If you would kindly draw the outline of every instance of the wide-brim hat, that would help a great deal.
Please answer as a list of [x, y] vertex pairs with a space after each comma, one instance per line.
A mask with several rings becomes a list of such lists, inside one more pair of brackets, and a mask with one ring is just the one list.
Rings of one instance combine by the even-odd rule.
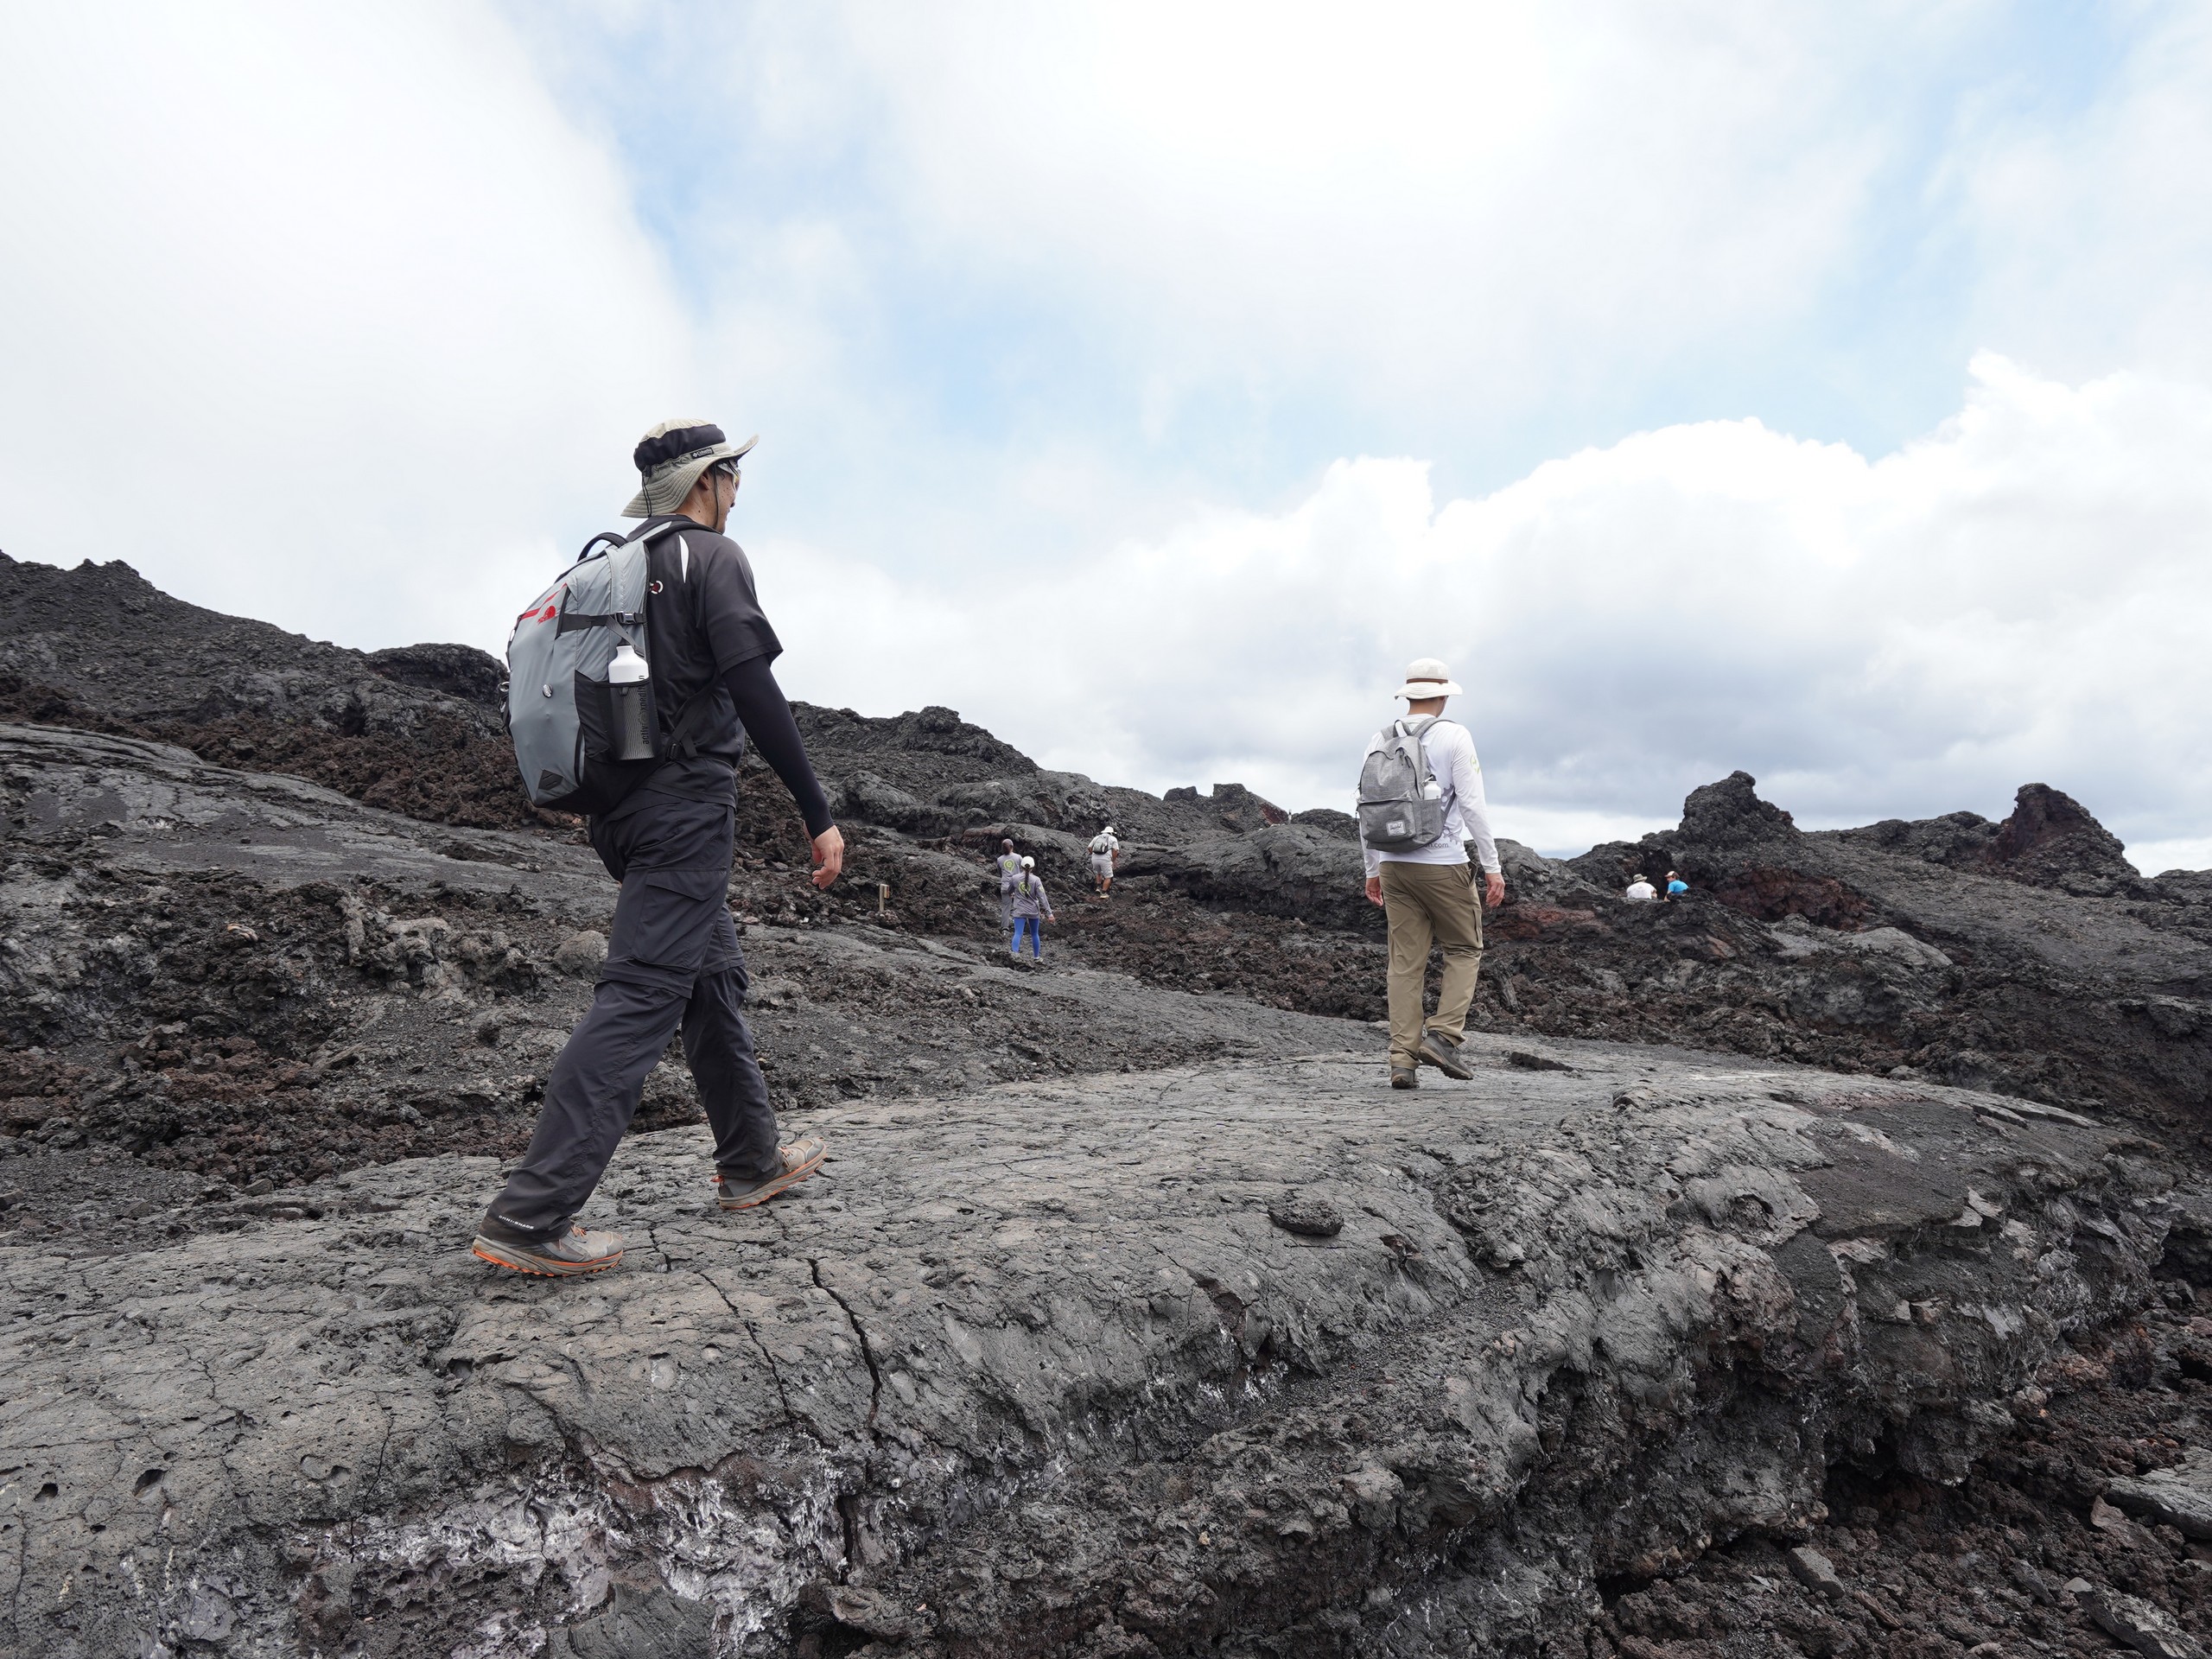
[[1461, 695], [1463, 688], [1451, 678], [1447, 666], [1438, 658], [1416, 658], [1408, 665], [1405, 683], [1393, 695], [1413, 702]]
[[632, 454], [641, 480], [640, 488], [621, 512], [626, 518], [645, 518], [677, 512], [701, 476], [711, 465], [743, 457], [758, 442], [757, 435], [741, 444], [730, 443], [721, 427], [700, 419], [677, 419], [658, 423], [641, 439]]

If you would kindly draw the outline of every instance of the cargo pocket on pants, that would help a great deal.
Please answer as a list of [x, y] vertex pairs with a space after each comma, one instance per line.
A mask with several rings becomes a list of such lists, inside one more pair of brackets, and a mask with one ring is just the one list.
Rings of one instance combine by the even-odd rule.
[[626, 874], [610, 931], [607, 957], [601, 976], [685, 988], [700, 969], [715, 941], [720, 923], [726, 915], [728, 872], [719, 869], [632, 869]]

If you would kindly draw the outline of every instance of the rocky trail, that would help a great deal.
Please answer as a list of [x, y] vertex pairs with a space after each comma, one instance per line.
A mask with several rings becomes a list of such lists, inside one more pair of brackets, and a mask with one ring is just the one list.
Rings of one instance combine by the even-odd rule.
[[[2147, 1306], [2164, 1180], [2117, 1135], [2045, 1108], [1634, 1049], [1573, 1045], [1535, 1073], [1482, 1038], [1482, 1071], [1446, 1097], [1378, 1090], [1370, 1059], [1327, 1052], [823, 1108], [804, 1116], [837, 1148], [828, 1174], [789, 1204], [730, 1220], [708, 1210], [698, 1130], [634, 1136], [599, 1206], [636, 1241], [624, 1271], [584, 1286], [493, 1281], [456, 1248], [496, 1166], [451, 1156], [409, 1160], [180, 1217], [180, 1240], [161, 1252], [13, 1252], [7, 1456], [21, 1492], [16, 1640], [59, 1655], [216, 1641], [238, 1651], [464, 1652], [741, 1651], [1402, 1653], [1539, 1651], [1562, 1629], [1696, 1632], [1783, 1592], [1787, 1540], [1826, 1535], [1856, 1587], [1792, 1612], [1834, 1651], [1879, 1651], [1884, 1622], [1958, 1622], [1888, 1582], [1878, 1518], [1967, 1475], [1990, 1446], [2031, 1463], [2018, 1433], [2095, 1363], [2064, 1339]], [[2049, 1536], [1986, 1551], [1987, 1583], [2080, 1565], [2193, 1624], [2209, 1581], [2186, 1550], [2147, 1530], [2120, 1549]], [[1839, 1527], [1825, 1528], [1831, 1451], [1891, 1465]], [[2000, 1602], [1971, 1604], [1975, 1630], [2071, 1629]], [[2177, 1407], [2204, 1386], [2177, 1374]]]
[[[497, 663], [455, 645], [359, 654], [179, 603], [118, 564], [61, 571], [0, 558], [0, 592], [22, 625], [0, 645], [0, 1239], [11, 1315], [0, 1345], [0, 1654], [1542, 1655], [1661, 1659], [2212, 1651], [2212, 874], [2141, 875], [2077, 803], [2030, 785], [2012, 815], [1802, 832], [1741, 773], [1692, 793], [1677, 830], [1561, 862], [1512, 846], [1476, 1010], [1477, 1080], [1381, 1088], [1382, 934], [1342, 813], [1287, 813], [1232, 784], [1154, 797], [1047, 770], [944, 709], [882, 720], [802, 707], [800, 721], [853, 843], [847, 880], [826, 896], [805, 883], [804, 834], [772, 778], [747, 773], [734, 885], [764, 1065], [787, 1121], [830, 1137], [826, 1173], [763, 1215], [727, 1220], [706, 1207], [699, 1110], [679, 1059], [661, 1066], [594, 1212], [632, 1239], [623, 1269], [584, 1286], [494, 1279], [464, 1249], [499, 1163], [526, 1140], [547, 1065], [588, 996], [613, 892], [575, 826], [521, 800], [496, 716]], [[1060, 905], [1042, 970], [1003, 955], [984, 854], [1006, 833], [1037, 855]], [[1083, 899], [1082, 842], [1110, 817], [1128, 852], [1110, 902]], [[1682, 869], [1690, 900], [1629, 906], [1620, 881], [1638, 868]]]

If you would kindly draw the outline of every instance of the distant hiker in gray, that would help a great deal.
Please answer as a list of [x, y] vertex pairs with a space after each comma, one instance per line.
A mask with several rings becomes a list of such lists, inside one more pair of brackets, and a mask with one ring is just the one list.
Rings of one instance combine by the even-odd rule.
[[1120, 843], [1112, 825], [1109, 824], [1089, 844], [1090, 872], [1094, 879], [1097, 897], [1109, 898], [1116, 867]]
[[[1447, 698], [1462, 691], [1441, 661], [1426, 658], [1414, 661], [1395, 695], [1408, 701], [1408, 713], [1371, 739], [1363, 760], [1357, 809], [1369, 900], [1386, 909], [1389, 937], [1389, 1081], [1394, 1088], [1418, 1088], [1418, 1066], [1426, 1063], [1458, 1079], [1471, 1078], [1471, 1069], [1459, 1052], [1484, 948], [1482, 922], [1465, 844], [1471, 841], [1484, 872], [1482, 905], [1503, 904], [1505, 887], [1487, 817], [1478, 759], [1466, 728], [1441, 717]], [[1443, 950], [1443, 974], [1436, 1013], [1423, 1022], [1424, 980], [1433, 943]]]
[[1014, 842], [1009, 838], [1001, 840], [1001, 850], [995, 865], [999, 879], [1001, 925], [1002, 936], [1010, 931], [1014, 912], [1013, 887], [1020, 876], [1024, 861], [1016, 852]]
[[1041, 925], [1045, 920], [1056, 920], [1043, 883], [1034, 874], [1034, 858], [1025, 856], [1020, 860], [1020, 873], [1011, 887], [1014, 911], [1011, 955], [1020, 957], [1026, 931], [1034, 960], [1041, 962]]
[[1643, 873], [1634, 874], [1623, 896], [1630, 903], [1652, 903], [1657, 897], [1656, 891]]
[[[747, 556], [722, 534], [740, 486], [740, 460], [754, 441], [734, 445], [711, 423], [685, 419], [656, 425], [632, 453], [641, 486], [623, 512], [649, 522], [621, 547], [644, 541], [650, 562], [642, 615], [572, 614], [560, 589], [543, 612], [524, 613], [516, 628], [629, 629], [622, 656], [632, 671], [643, 657], [658, 728], [647, 757], [596, 772], [589, 839], [620, 888], [593, 1002], [552, 1066], [532, 1141], [485, 1215], [473, 1248], [480, 1259], [524, 1274], [563, 1275], [605, 1271], [620, 1262], [622, 1239], [577, 1221], [639, 1106], [644, 1081], [677, 1032], [714, 1134], [716, 1198], [725, 1211], [751, 1208], [811, 1174], [825, 1154], [817, 1136], [779, 1147], [777, 1122], [741, 1009], [748, 982], [728, 904], [739, 761], [748, 737], [791, 793], [811, 838], [815, 886], [827, 889], [842, 871], [844, 846], [771, 664], [783, 649], [760, 606]], [[541, 687], [524, 683], [510, 691], [531, 707]]]

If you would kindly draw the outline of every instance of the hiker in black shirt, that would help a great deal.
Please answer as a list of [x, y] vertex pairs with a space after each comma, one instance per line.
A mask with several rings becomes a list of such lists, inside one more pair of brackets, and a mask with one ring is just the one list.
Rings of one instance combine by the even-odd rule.
[[705, 715], [690, 720], [694, 753], [666, 760], [609, 812], [589, 820], [591, 842], [621, 888], [593, 1003], [554, 1065], [531, 1145], [486, 1215], [474, 1247], [480, 1258], [523, 1272], [560, 1275], [603, 1271], [620, 1262], [622, 1240], [575, 1222], [639, 1106], [645, 1079], [677, 1029], [715, 1139], [715, 1182], [721, 1209], [745, 1210], [804, 1179], [819, 1166], [825, 1148], [817, 1136], [779, 1147], [775, 1117], [741, 1011], [747, 977], [726, 901], [733, 855], [736, 766], [748, 737], [794, 796], [811, 838], [815, 885], [826, 889], [841, 873], [844, 846], [771, 664], [782, 648], [760, 607], [745, 553], [721, 534], [739, 487], [739, 461], [754, 441], [734, 446], [709, 422], [677, 420], [654, 428], [633, 454], [642, 482], [625, 515], [685, 524], [651, 543], [645, 634], [655, 704], [672, 723], [699, 696], [710, 700]]

